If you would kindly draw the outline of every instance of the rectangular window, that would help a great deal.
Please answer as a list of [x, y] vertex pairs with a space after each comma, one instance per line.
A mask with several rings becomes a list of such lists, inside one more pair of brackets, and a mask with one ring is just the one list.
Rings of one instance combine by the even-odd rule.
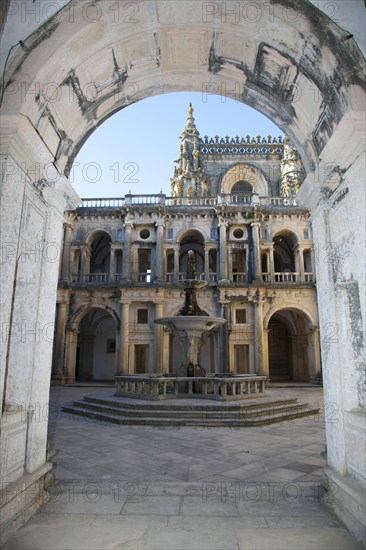
[[213, 240], [217, 240], [217, 228], [211, 228], [210, 237]]
[[304, 239], [309, 239], [309, 231], [306, 227], [306, 229], [304, 229], [303, 233]]
[[77, 241], [82, 241], [83, 239], [83, 231], [82, 229], [78, 229], [77, 231], [76, 238]]
[[139, 275], [139, 282], [151, 282], [151, 249], [139, 249], [138, 252]]
[[170, 240], [174, 239], [173, 238], [173, 229], [168, 229], [167, 232], [167, 238]]
[[122, 241], [123, 233], [122, 229], [117, 229], [117, 241]]
[[245, 324], [246, 322], [246, 309], [237, 309], [236, 312], [236, 324]]
[[148, 309], [138, 309], [137, 312], [137, 323], [140, 324], [148, 324]]

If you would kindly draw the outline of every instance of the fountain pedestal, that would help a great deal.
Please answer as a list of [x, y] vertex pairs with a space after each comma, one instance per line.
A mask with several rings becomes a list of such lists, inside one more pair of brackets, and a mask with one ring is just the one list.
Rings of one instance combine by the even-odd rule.
[[182, 316], [166, 317], [156, 319], [155, 323], [163, 325], [167, 327], [183, 341], [184, 347], [184, 355], [185, 359], [182, 367], [186, 367], [186, 372], [180, 373], [183, 376], [202, 376], [205, 371], [199, 363], [199, 355], [203, 340], [203, 335], [221, 324], [227, 323], [225, 319], [217, 317], [212, 317], [204, 315], [198, 316], [189, 315], [187, 316]]

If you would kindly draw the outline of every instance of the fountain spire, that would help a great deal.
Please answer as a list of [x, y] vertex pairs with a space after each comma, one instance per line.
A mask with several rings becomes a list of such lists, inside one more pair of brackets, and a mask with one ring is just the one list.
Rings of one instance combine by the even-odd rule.
[[180, 315], [185, 316], [205, 316], [205, 314], [198, 305], [196, 294], [197, 289], [207, 286], [207, 281], [201, 281], [196, 279], [196, 265], [195, 252], [189, 249], [188, 253], [187, 264], [186, 279], [180, 282], [178, 286], [183, 286], [185, 294], [185, 302], [183, 306], [179, 311]]

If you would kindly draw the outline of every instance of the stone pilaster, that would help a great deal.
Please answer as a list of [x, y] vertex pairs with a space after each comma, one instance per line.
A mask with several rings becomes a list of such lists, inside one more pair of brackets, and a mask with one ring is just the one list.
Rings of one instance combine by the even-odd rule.
[[163, 282], [164, 278], [163, 246], [164, 234], [164, 220], [159, 220], [156, 224], [156, 256], [155, 263], [156, 267], [155, 276], [155, 282]]
[[129, 344], [130, 322], [130, 305], [126, 302], [121, 302], [121, 316], [120, 333], [119, 346], [120, 350], [119, 355], [119, 363], [118, 367], [117, 374], [127, 374], [130, 372], [129, 365]]
[[124, 242], [122, 262], [122, 278], [123, 282], [131, 282], [131, 265], [132, 261], [131, 244], [131, 237], [133, 226], [132, 222], [126, 222], [124, 225], [125, 232], [124, 233]]
[[262, 282], [261, 273], [261, 260], [260, 241], [259, 234], [260, 222], [252, 222], [251, 225], [252, 229], [253, 241], [254, 265], [254, 282]]
[[[165, 372], [163, 361], [163, 344], [164, 330], [163, 325], [158, 324], [154, 322], [154, 344], [155, 348], [154, 351], [155, 367], [155, 371], [160, 373]], [[164, 305], [162, 302], [156, 302], [155, 305], [155, 319], [163, 317]]]
[[219, 225], [219, 263], [220, 267], [219, 278], [220, 282], [228, 282], [228, 274], [227, 251], [227, 230], [228, 224], [222, 221]]

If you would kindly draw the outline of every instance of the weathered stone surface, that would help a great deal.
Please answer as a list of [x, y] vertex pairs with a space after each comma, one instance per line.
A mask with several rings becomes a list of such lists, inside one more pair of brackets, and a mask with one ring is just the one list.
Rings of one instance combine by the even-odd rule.
[[[24, 406], [28, 414], [36, 402], [46, 404], [52, 341], [35, 342], [35, 335], [20, 342], [16, 331], [27, 318], [32, 331], [53, 323], [57, 273], [56, 265], [32, 262], [19, 266], [18, 255], [25, 233], [32, 242], [61, 241], [62, 213], [66, 206], [77, 202], [64, 177], [68, 175], [74, 158], [87, 136], [111, 113], [153, 93], [187, 90], [233, 95], [263, 112], [288, 132], [303, 158], [308, 176], [301, 192], [305, 206], [313, 208], [313, 227], [321, 253], [317, 277], [321, 332], [327, 337], [327, 323], [337, 323], [337, 339], [327, 338], [322, 349], [326, 403], [338, 408], [337, 422], [327, 422], [328, 463], [338, 476], [345, 476], [350, 470], [357, 484], [363, 487], [364, 477], [354, 467], [355, 462], [363, 463], [362, 434], [355, 438], [352, 452], [346, 437], [348, 415], [364, 407], [361, 384], [360, 360], [364, 339], [365, 321], [358, 311], [365, 299], [363, 254], [360, 250], [365, 241], [364, 227], [364, 158], [359, 154], [363, 150], [364, 62], [356, 43], [343, 29], [306, 1], [278, 0], [262, 4], [259, 20], [248, 23], [248, 14], [235, 16], [222, 12], [227, 3], [174, 2], [133, 2], [127, 13], [110, 10], [111, 2], [100, 2], [101, 15], [86, 13], [84, 2], [72, 2], [29, 37], [24, 36], [35, 27], [25, 23], [22, 44], [12, 50], [5, 72], [5, 87], [2, 108], [5, 138], [2, 142], [4, 163], [11, 157], [12, 168], [3, 168], [1, 233], [12, 251], [2, 263], [3, 325], [14, 329], [6, 335], [1, 367], [4, 405]], [[45, 422], [34, 427], [29, 413], [29, 437], [24, 467], [33, 473], [45, 460]], [[19, 21], [8, 12], [5, 29], [10, 37]], [[34, 281], [34, 287], [22, 290], [20, 275]], [[329, 182], [329, 175], [335, 170], [340, 178], [337, 193], [331, 196], [338, 180]], [[313, 90], [315, 95], [308, 121], [306, 116]], [[89, 63], [94, 55], [98, 62], [98, 71]], [[354, 433], [359, 431], [358, 423], [350, 421]], [[89, 89], [83, 84], [91, 78], [95, 82]], [[43, 168], [37, 176], [37, 162]], [[22, 440], [16, 454], [25, 446]]]

